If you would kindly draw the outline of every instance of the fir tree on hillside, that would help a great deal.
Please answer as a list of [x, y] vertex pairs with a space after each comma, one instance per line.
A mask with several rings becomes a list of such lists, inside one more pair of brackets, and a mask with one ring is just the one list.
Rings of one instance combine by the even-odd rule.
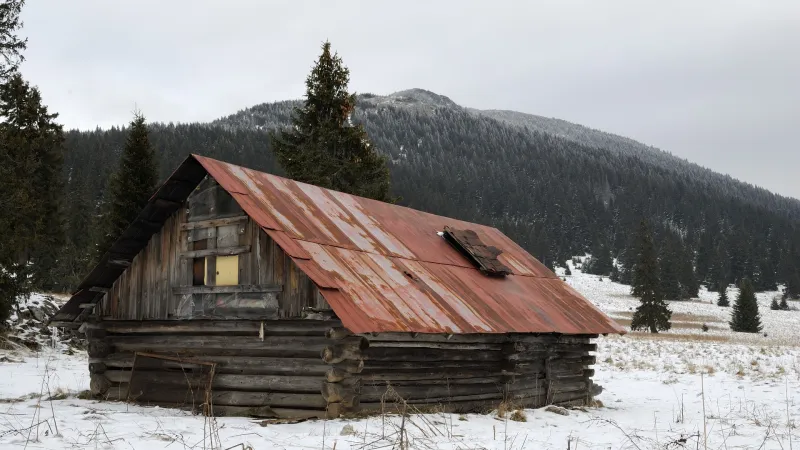
[[88, 185], [89, 176], [79, 170], [69, 172], [68, 179], [74, 179], [66, 193], [66, 221], [65, 226], [66, 242], [58, 255], [59, 264], [56, 269], [51, 272], [49, 283], [53, 286], [53, 291], [68, 292], [82, 280], [93, 256], [89, 250], [93, 242], [92, 235], [89, 231], [93, 226], [91, 218], [95, 208], [92, 202], [92, 194]]
[[102, 214], [98, 219], [97, 225], [98, 229], [94, 258], [95, 263], [110, 249], [113, 244], [140, 212], [154, 192], [158, 179], [158, 169], [155, 151], [149, 141], [148, 130], [144, 116], [137, 112], [130, 124], [125, 144], [117, 170], [110, 178], [104, 201]]
[[661, 245], [661, 253], [659, 259], [659, 279], [661, 286], [661, 290], [665, 299], [674, 300], [680, 300], [683, 298], [681, 294], [681, 285], [679, 277], [678, 268], [679, 263], [674, 244], [668, 241]]
[[717, 305], [721, 307], [729, 307], [730, 303], [727, 294], [727, 283], [723, 282], [719, 282], [719, 294], [717, 302]]
[[291, 120], [293, 126], [270, 134], [273, 150], [280, 165], [291, 179], [382, 201], [390, 201], [390, 178], [386, 157], [377, 152], [362, 125], [352, 123], [352, 117], [356, 104], [356, 95], [348, 93], [349, 69], [344, 66], [338, 54], [331, 54], [331, 44], [325, 41], [319, 59], [306, 80], [306, 96], [303, 106], [294, 110]]
[[592, 250], [592, 256], [586, 264], [585, 271], [586, 273], [598, 275], [610, 275], [613, 268], [613, 260], [609, 246], [602, 242], [597, 242]]
[[646, 221], [642, 220], [639, 227], [636, 242], [636, 264], [633, 268], [633, 276], [632, 295], [640, 299], [641, 303], [634, 312], [631, 324], [631, 330], [648, 329], [652, 333], [668, 330], [672, 327], [670, 321], [672, 314], [664, 300], [659, 277], [659, 270], [657, 257], [651, 233]]
[[783, 294], [783, 299], [790, 299], [795, 300], [800, 299], [800, 274], [796, 272], [787, 275], [787, 280], [785, 288]]
[[740, 282], [740, 290], [739, 295], [734, 303], [730, 325], [732, 331], [740, 332], [759, 333], [762, 329], [760, 315], [757, 301], [752, 283], [747, 277]]
[[16, 297], [27, 294], [32, 284], [40, 286], [56, 263], [55, 254], [63, 243], [63, 215], [60, 207], [62, 196], [63, 133], [61, 125], [54, 122], [58, 114], [49, 113], [37, 88], [31, 86], [16, 72], [0, 84], [0, 194], [0, 227], [3, 231], [0, 235], [0, 324], [8, 315], [10, 306]]

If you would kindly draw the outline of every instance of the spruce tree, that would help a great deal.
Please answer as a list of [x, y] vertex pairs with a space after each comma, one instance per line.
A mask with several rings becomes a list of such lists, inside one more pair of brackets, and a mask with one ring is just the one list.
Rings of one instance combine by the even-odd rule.
[[592, 250], [592, 255], [587, 265], [585, 272], [590, 274], [601, 275], [610, 275], [613, 269], [613, 260], [609, 246], [604, 243], [605, 242], [598, 241]]
[[99, 229], [94, 258], [95, 264], [107, 252], [118, 238], [138, 215], [156, 189], [158, 178], [158, 172], [156, 154], [150, 142], [144, 116], [137, 112], [129, 127], [124, 148], [120, 160], [118, 168], [109, 179], [101, 215], [98, 222]]
[[362, 125], [351, 123], [356, 104], [356, 96], [347, 91], [349, 80], [349, 69], [344, 66], [338, 54], [331, 54], [331, 44], [325, 41], [319, 59], [306, 80], [306, 96], [302, 108], [295, 108], [291, 118], [292, 127], [270, 134], [272, 148], [280, 165], [292, 179], [343, 192], [384, 201], [394, 201], [390, 196], [390, 178], [386, 157], [377, 152]]
[[680, 286], [680, 294], [682, 299], [689, 299], [698, 297], [699, 293], [700, 284], [692, 262], [693, 258], [689, 247], [685, 243], [681, 242], [678, 255], [678, 274]]
[[613, 264], [612, 270], [610, 276], [610, 280], [616, 282], [620, 282], [621, 280], [621, 275], [619, 267], [615, 264], [614, 266]]
[[648, 329], [652, 333], [671, 329], [671, 312], [664, 300], [659, 277], [659, 270], [657, 257], [651, 234], [646, 221], [642, 220], [640, 224], [636, 242], [636, 264], [633, 269], [633, 275], [632, 295], [640, 299], [641, 303], [634, 312], [631, 324], [631, 330]]
[[754, 289], [751, 282], [748, 278], [744, 278], [739, 285], [740, 290], [739, 295], [734, 304], [730, 324], [731, 330], [739, 332], [759, 333], [762, 329], [761, 321]]
[[24, 61], [24, 56], [22, 52], [27, 48], [27, 38], [21, 39], [14, 33], [24, 25], [19, 16], [26, 0], [4, 0], [0, 5], [0, 57], [0, 79], [4, 80], [16, 74], [20, 64]]
[[773, 299], [770, 305], [770, 309], [774, 311], [776, 310], [780, 310], [782, 309], [777, 299], [773, 298]]
[[789, 274], [787, 280], [785, 288], [783, 294], [783, 299], [788, 299], [795, 300], [800, 299], [800, 275], [795, 271]]
[[675, 244], [672, 240], [667, 240], [661, 249], [661, 254], [659, 260], [659, 279], [661, 286], [661, 291], [666, 299], [673, 300], [682, 300], [678, 269], [678, 262], [676, 253]]
[[753, 287], [758, 291], [775, 291], [777, 288], [777, 280], [774, 265], [770, 255], [766, 254], [759, 262], [757, 268], [756, 280]]
[[786, 298], [784, 297], [782, 297], [780, 302], [779, 305], [779, 309], [787, 311], [790, 309]]
[[58, 115], [49, 113], [37, 88], [31, 86], [16, 72], [0, 83], [0, 194], [0, 210], [0, 227], [3, 231], [0, 236], [0, 323], [5, 320], [16, 297], [27, 295], [33, 284], [40, 285], [57, 263], [56, 256], [63, 241], [63, 229], [61, 205], [63, 195], [62, 188], [63, 136], [61, 125], [54, 122]]
[[[714, 283], [723, 280], [733, 280], [731, 277], [730, 261], [728, 253], [724, 243], [721, 239], [716, 244], [714, 254], [709, 272], [710, 280]], [[712, 284], [709, 289], [715, 290], [719, 289], [719, 286]]]
[[718, 298], [717, 305], [721, 307], [729, 307], [730, 303], [727, 294], [727, 286], [725, 282], [720, 282], [719, 285], [720, 286], [719, 290], [719, 294]]

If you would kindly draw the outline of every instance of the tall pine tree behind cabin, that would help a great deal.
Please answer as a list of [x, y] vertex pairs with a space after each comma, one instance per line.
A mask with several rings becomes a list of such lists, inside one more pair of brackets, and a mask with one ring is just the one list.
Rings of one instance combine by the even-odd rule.
[[119, 165], [116, 171], [109, 179], [109, 183], [97, 226], [99, 227], [98, 240], [95, 246], [94, 262], [98, 261], [110, 248], [117, 239], [137, 216], [154, 192], [158, 182], [158, 169], [155, 151], [149, 141], [148, 130], [144, 116], [137, 112], [130, 125]]
[[740, 290], [739, 294], [734, 304], [730, 324], [731, 331], [742, 332], [757, 333], [761, 331], [762, 327], [758, 305], [754, 289], [751, 281], [747, 277], [741, 281], [739, 286]]
[[631, 330], [648, 330], [652, 333], [669, 330], [671, 326], [670, 320], [672, 313], [665, 302], [661, 288], [657, 255], [652, 236], [646, 221], [642, 220], [639, 226], [636, 242], [636, 260], [632, 275], [632, 295], [640, 299], [641, 303], [634, 312], [631, 323]]
[[356, 96], [347, 91], [349, 80], [349, 69], [344, 66], [338, 54], [331, 54], [331, 44], [325, 41], [319, 59], [306, 80], [306, 97], [302, 107], [294, 109], [291, 120], [293, 126], [270, 134], [272, 147], [280, 165], [291, 179], [347, 193], [383, 201], [394, 201], [390, 196], [390, 176], [385, 156], [377, 152], [367, 135], [362, 125], [351, 123], [356, 104]]

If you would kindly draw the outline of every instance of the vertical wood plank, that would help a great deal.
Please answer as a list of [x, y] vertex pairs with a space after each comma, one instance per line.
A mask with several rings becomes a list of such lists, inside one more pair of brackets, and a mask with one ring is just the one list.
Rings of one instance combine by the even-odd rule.
[[237, 225], [237, 233], [243, 226], [244, 230], [240, 235], [238, 245], [250, 245], [252, 251], [239, 255], [239, 279], [241, 284], [254, 284], [252, 278], [252, 273], [258, 257], [258, 250], [257, 246], [253, 246], [252, 233], [252, 220], [248, 220], [246, 223]]
[[[206, 259], [207, 266], [206, 279], [206, 284], [212, 286], [216, 284], [216, 256], [207, 256]], [[215, 230], [212, 235], [207, 241], [206, 249], [212, 249], [217, 248], [217, 236]]]

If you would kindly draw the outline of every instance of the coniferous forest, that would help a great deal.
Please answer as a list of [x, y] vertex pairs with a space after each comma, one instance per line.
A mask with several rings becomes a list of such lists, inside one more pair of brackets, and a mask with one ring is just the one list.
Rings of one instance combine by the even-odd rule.
[[[798, 298], [796, 278], [800, 264], [800, 202], [721, 175], [630, 140], [561, 121], [511, 112], [479, 111], [460, 107], [445, 97], [422, 90], [411, 90], [387, 96], [360, 95], [352, 120], [364, 126], [371, 141], [389, 160], [392, 194], [403, 205], [443, 215], [496, 226], [550, 267], [561, 266], [572, 256], [601, 249], [604, 256], [597, 270], [630, 284], [633, 237], [642, 218], [650, 224], [662, 271], [662, 288], [668, 299], [691, 298], [703, 282], [713, 291], [748, 277], [758, 291], [775, 289], [778, 284], [789, 284], [788, 298]], [[162, 180], [191, 152], [282, 175], [271, 148], [268, 131], [288, 125], [297, 100], [258, 105], [207, 124], [149, 124], [149, 138], [158, 158], [159, 176]], [[123, 147], [127, 132], [125, 128], [65, 132], [66, 226], [68, 239], [75, 239], [95, 215]], [[66, 265], [52, 272], [51, 288], [70, 289], [81, 277]], [[608, 268], [608, 252], [619, 264]], [[65, 245], [66, 253], [82, 245]], [[67, 253], [59, 261], [74, 259]]]

